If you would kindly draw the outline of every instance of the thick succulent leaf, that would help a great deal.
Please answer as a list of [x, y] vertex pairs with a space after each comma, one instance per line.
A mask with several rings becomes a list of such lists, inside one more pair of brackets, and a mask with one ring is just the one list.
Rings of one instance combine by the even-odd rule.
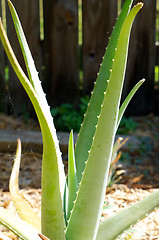
[[0, 207], [0, 223], [1, 223], [8, 228], [22, 239], [27, 240], [39, 240], [41, 239], [38, 234], [39, 234], [38, 230], [34, 228], [29, 224], [8, 210], [4, 209], [5, 208]]
[[[19, 18], [13, 5], [10, 0], [8, 0], [8, 3], [10, 11], [11, 12], [15, 28], [20, 45], [24, 59], [26, 67], [30, 81], [38, 96], [39, 96], [39, 100], [44, 107], [48, 105], [46, 99], [45, 95], [42, 88], [40, 80], [38, 76], [38, 71], [37, 73], [33, 58], [32, 57], [28, 44], [23, 31]], [[45, 109], [48, 110], [48, 107]]]
[[[28, 72], [29, 78], [39, 98], [38, 100], [39, 100], [41, 107], [44, 113], [47, 117], [47, 120], [54, 129], [53, 122], [53, 120], [45, 95], [42, 88], [40, 80], [38, 76], [38, 71], [37, 73], [36, 68], [28, 45], [22, 28], [21, 24], [15, 9], [10, 0], [8, 0], [9, 7], [12, 15], [13, 20], [17, 34], [19, 42], [21, 47], [25, 62]], [[65, 181], [63, 180], [63, 182], [61, 183], [62, 187], [61, 185], [62, 192], [64, 189]], [[62, 176], [61, 179], [64, 179], [64, 171], [60, 170]], [[62, 166], [61, 162], [59, 160], [60, 169], [64, 169], [60, 166]], [[55, 140], [57, 141], [56, 136], [54, 136]], [[59, 151], [58, 147], [56, 146], [58, 150]], [[60, 160], [62, 159], [59, 156]]]
[[[34, 77], [38, 75], [36, 73], [35, 75], [35, 70], [32, 76], [32, 71], [31, 73], [30, 68], [35, 68], [34, 63], [34, 62], [30, 53], [26, 39], [23, 32], [22, 27], [17, 14], [10, 0], [8, 0], [8, 3], [10, 11], [12, 15], [13, 20], [17, 35], [22, 51], [24, 58], [27, 70], [29, 77], [30, 80], [34, 88], [34, 82], [32, 80], [33, 75]], [[30, 67], [28, 66], [31, 65]]]
[[74, 131], [71, 131], [69, 140], [68, 153], [68, 195], [67, 212], [67, 220], [69, 219], [72, 208], [73, 208], [74, 202], [76, 198], [77, 189], [78, 189], [77, 185], [76, 168], [75, 162], [74, 149], [73, 132]]
[[39, 234], [39, 237], [43, 240], [50, 240], [50, 239], [43, 235], [44, 234]]
[[125, 2], [120, 15], [116, 23], [110, 38], [107, 48], [107, 50], [104, 56], [103, 60], [94, 88], [84, 119], [83, 123], [80, 130], [75, 149], [75, 155], [77, 171], [77, 178], [78, 184], [80, 183], [82, 176], [82, 171], [83, 173], [85, 167], [85, 163], [88, 158], [88, 151], [90, 150], [95, 132], [96, 128], [94, 127], [97, 125], [98, 119], [97, 117], [99, 116], [101, 110], [101, 106], [104, 98], [104, 92], [106, 91], [107, 85], [107, 81], [110, 77], [110, 69], [112, 69], [113, 61], [115, 54], [120, 31], [127, 15], [131, 7], [133, 0], [127, 0]]
[[122, 104], [120, 108], [119, 113], [117, 125], [117, 130], [118, 128], [118, 127], [123, 116], [126, 109], [132, 98], [142, 84], [144, 83], [145, 79], [143, 79], [139, 81], [134, 87], [128, 95]]
[[[50, 112], [42, 107], [37, 94], [32, 85], [21, 68], [15, 56], [5, 32], [1, 20], [0, 21], [0, 37], [5, 50], [10, 62], [18, 77], [20, 81], [28, 95], [33, 105], [37, 115], [40, 125], [42, 133], [43, 139], [43, 150], [42, 173], [42, 223], [41, 225], [43, 234], [53, 239], [65, 239], [64, 234], [64, 230], [65, 226], [64, 222], [62, 201], [65, 184], [65, 178], [64, 169], [63, 165], [55, 128], [53, 122]], [[49, 109], [49, 106], [45, 106], [45, 108]]]
[[91, 240], [96, 238], [102, 210], [105, 194], [110, 164], [112, 153], [113, 146], [116, 130], [116, 126], [118, 117], [119, 107], [125, 72], [130, 32], [133, 21], [137, 13], [140, 9], [142, 7], [142, 3], [135, 6], [130, 12], [127, 17], [122, 27], [117, 46], [114, 62], [111, 73], [110, 78], [108, 85], [107, 90], [104, 95], [104, 99], [95, 134], [91, 148], [77, 196], [71, 216], [68, 225], [66, 233], [66, 239], [73, 239], [80, 240], [84, 239]]
[[63, 166], [60, 152], [55, 128], [53, 123], [53, 119], [44, 93], [42, 88], [41, 83], [38, 76], [38, 71], [37, 73], [36, 69], [31, 53], [24, 34], [21, 24], [15, 9], [10, 0], [8, 0], [9, 7], [12, 15], [13, 20], [17, 34], [18, 38], [22, 51], [28, 72], [29, 77], [33, 87], [35, 91], [38, 96], [38, 100], [40, 103], [40, 105], [45, 116], [47, 116], [46, 118], [48, 122], [48, 125], [50, 125], [50, 129], [52, 128], [54, 133], [56, 133], [52, 136], [54, 137], [54, 142], [57, 143], [56, 146], [58, 158], [59, 166], [59, 170], [61, 182], [61, 190], [62, 194], [64, 191], [65, 181], [65, 177], [64, 170]]
[[17, 144], [17, 148], [16, 155], [10, 178], [9, 187], [10, 192], [12, 201], [14, 202], [14, 205], [20, 217], [34, 227], [40, 231], [41, 227], [41, 221], [40, 219], [35, 213], [31, 207], [28, 203], [22, 196], [19, 191], [19, 186], [18, 182], [20, 165], [21, 155], [21, 144], [20, 139], [18, 139]]
[[0, 239], [3, 240], [13, 240], [2, 233], [0, 231]]
[[126, 229], [133, 225], [145, 217], [150, 213], [157, 207], [159, 206], [159, 190], [157, 190], [144, 199], [134, 204], [127, 208], [125, 208], [117, 213], [107, 218], [103, 221], [100, 223], [96, 240], [111, 240], [115, 239], [119, 235]]
[[63, 203], [63, 210], [65, 222], [66, 226], [67, 224], [67, 212], [68, 198], [68, 177], [66, 180], [64, 192]]

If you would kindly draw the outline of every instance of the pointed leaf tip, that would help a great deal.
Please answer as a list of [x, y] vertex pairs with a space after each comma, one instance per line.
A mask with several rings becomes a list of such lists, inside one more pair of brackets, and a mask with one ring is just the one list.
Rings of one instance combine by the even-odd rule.
[[70, 134], [68, 150], [68, 194], [67, 217], [67, 221], [69, 218], [71, 213], [72, 207], [73, 209], [74, 202], [76, 198], [76, 194], [78, 187], [77, 183], [76, 168], [75, 158], [74, 151], [74, 145], [73, 134], [73, 130], [71, 130]]
[[38, 234], [41, 239], [44, 240], [51, 240], [42, 234], [40, 233]]
[[40, 223], [40, 219], [35, 213], [31, 207], [25, 199], [25, 198], [22, 197], [19, 191], [19, 182], [18, 184], [19, 177], [19, 173], [21, 157], [21, 143], [20, 139], [17, 139], [17, 147], [15, 159], [12, 170], [9, 183], [9, 189], [11, 196], [11, 198], [18, 213], [21, 218], [30, 224], [37, 229], [41, 230]]

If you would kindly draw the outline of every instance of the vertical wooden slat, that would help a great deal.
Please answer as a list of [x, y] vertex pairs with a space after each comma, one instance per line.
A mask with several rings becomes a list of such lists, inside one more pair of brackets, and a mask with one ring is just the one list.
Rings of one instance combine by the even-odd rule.
[[[126, 74], [126, 79], [124, 89], [124, 99], [132, 88], [140, 79], [145, 78], [146, 80], [145, 82], [133, 99], [128, 108], [127, 113], [129, 115], [144, 115], [154, 111], [154, 78], [155, 56], [155, 43], [156, 21], [156, 0], [144, 0], [144, 6], [136, 18], [133, 27], [130, 42], [128, 61], [128, 64]], [[133, 2], [135, 5], [138, 1], [137, 0]]]
[[[5, 78], [4, 74], [5, 76], [4, 72], [5, 66], [5, 56], [3, 47], [1, 43], [1, 40], [0, 43], [0, 111], [4, 111], [5, 109], [4, 103], [5, 97], [5, 79], [3, 78]], [[2, 1], [0, 1], [0, 15], [2, 18]]]
[[[159, 111], [159, 73], [158, 70], [156, 74], [155, 72], [155, 80], [157, 80], [157, 83], [155, 85], [155, 114], [158, 115]], [[156, 59], [155, 64], [159, 69], [159, 42], [156, 42]]]
[[117, 0], [83, 0], [83, 8], [82, 6], [83, 12], [83, 64], [84, 86], [84, 94], [88, 94], [92, 91], [97, 72], [99, 71], [99, 66], [102, 61], [103, 56], [105, 51], [105, 47], [107, 46], [109, 36], [110, 36], [117, 17]]
[[[40, 37], [40, 33], [39, 10], [39, 0], [12, 0], [12, 4], [13, 3], [15, 7], [19, 17], [26, 37], [36, 65], [36, 66], [39, 72], [40, 71], [41, 63], [41, 56]], [[32, 109], [32, 106], [29, 101], [28, 98], [14, 72], [12, 68], [10, 66], [9, 71], [9, 89], [12, 101], [13, 102], [16, 113], [17, 114], [23, 114], [30, 109]], [[17, 38], [9, 10], [8, 6], [7, 8], [7, 30], [8, 36], [16, 56], [23, 69], [24, 69], [26, 73], [26, 70], [24, 62], [19, 44]]]
[[45, 64], [45, 86], [47, 90], [47, 94], [49, 95], [49, 102], [51, 106], [57, 105], [63, 102], [69, 102], [73, 103], [78, 93], [79, 78], [78, 75], [78, 0], [44, 0], [44, 42]]

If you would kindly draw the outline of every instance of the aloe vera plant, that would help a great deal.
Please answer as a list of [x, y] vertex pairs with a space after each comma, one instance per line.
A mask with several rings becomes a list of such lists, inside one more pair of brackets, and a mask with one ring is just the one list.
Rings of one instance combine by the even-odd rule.
[[20, 81], [27, 93], [35, 109], [41, 128], [43, 140], [42, 174], [41, 179], [42, 190], [41, 213], [41, 220], [35, 215], [30, 207], [19, 194], [18, 179], [21, 150], [20, 140], [18, 144], [15, 161], [12, 172], [10, 182], [10, 190], [13, 201], [20, 217], [15, 216], [4, 208], [0, 208], [0, 222], [9, 228], [21, 238], [27, 240], [37, 240], [41, 239], [60, 240], [113, 240], [125, 230], [159, 206], [159, 192], [158, 190], [143, 200], [111, 216], [107, 217], [104, 221], [100, 221], [108, 178], [109, 167], [110, 167], [115, 135], [121, 119], [128, 104], [135, 93], [144, 81], [142, 79], [133, 89], [120, 107], [120, 103], [125, 73], [129, 42], [131, 27], [135, 17], [144, 4], [139, 3], [131, 9], [133, 0], [126, 0], [112, 33], [97, 79], [81, 128], [76, 145], [74, 150], [73, 135], [72, 131], [70, 135], [68, 154], [68, 177], [65, 176], [59, 145], [53, 121], [34, 63], [25, 37], [17, 14], [10, 0], [8, 0], [9, 6], [28, 72], [28, 78], [21, 68], [14, 54], [5, 32], [1, 20], [0, 23], [0, 37], [7, 55]]

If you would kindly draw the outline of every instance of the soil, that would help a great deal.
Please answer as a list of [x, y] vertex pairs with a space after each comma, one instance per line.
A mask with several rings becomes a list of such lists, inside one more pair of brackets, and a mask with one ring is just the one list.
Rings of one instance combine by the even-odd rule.
[[[152, 192], [157, 188], [159, 188], [159, 117], [155, 117], [152, 115], [146, 116], [148, 117], [133, 118], [138, 123], [135, 132], [129, 132], [129, 135], [140, 137], [148, 137], [152, 140], [148, 143], [142, 142], [139, 149], [132, 151], [130, 146], [129, 151], [122, 152], [120, 163], [116, 166], [126, 172], [120, 176], [121, 178], [117, 185], [114, 181], [111, 187], [108, 187], [105, 201], [107, 206], [103, 211], [103, 218], [109, 214], [116, 212], [121, 208], [128, 206], [143, 198]], [[41, 192], [40, 185], [41, 163], [41, 154], [32, 152], [25, 152], [22, 156], [20, 182], [20, 188], [22, 188], [21, 192], [38, 214], [40, 213], [40, 206]], [[157, 209], [124, 233], [119, 239], [139, 239], [137, 240], [159, 239], [159, 210]], [[0, 206], [3, 207], [8, 208], [15, 212], [14, 207], [8, 192], [8, 185], [9, 177], [14, 157], [14, 153], [7, 152], [9, 153], [0, 152], [0, 159], [1, 170], [0, 181]], [[28, 125], [25, 125], [24, 119], [18, 119], [14, 117], [8, 117], [0, 114], [0, 129], [7, 129], [11, 127], [15, 129], [28, 129]], [[0, 226], [0, 230], [13, 239], [17, 239], [15, 235], [2, 226]], [[29, 128], [35, 129], [39, 130], [38, 124], [34, 121], [29, 122]], [[65, 161], [66, 168], [67, 170], [67, 161]]]

